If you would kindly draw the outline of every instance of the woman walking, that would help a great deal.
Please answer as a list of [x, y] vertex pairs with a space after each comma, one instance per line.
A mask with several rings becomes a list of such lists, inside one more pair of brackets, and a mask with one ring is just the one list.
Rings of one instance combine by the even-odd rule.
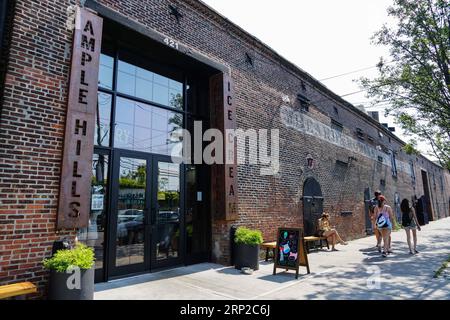
[[[407, 239], [408, 247], [409, 245], [410, 254], [415, 254], [419, 253], [416, 248], [417, 246], [417, 234], [416, 230], [421, 230], [414, 208], [412, 207], [407, 199], [403, 199], [400, 207], [402, 214], [402, 225], [406, 231]], [[411, 233], [412, 231], [414, 247], [412, 249], [411, 242]]]
[[383, 241], [383, 249], [382, 256], [385, 257], [390, 253], [390, 237], [392, 230], [392, 221], [394, 221], [394, 217], [392, 208], [385, 204], [386, 200], [384, 196], [380, 195], [378, 199], [378, 204], [375, 209], [376, 223], [377, 227], [381, 233]]

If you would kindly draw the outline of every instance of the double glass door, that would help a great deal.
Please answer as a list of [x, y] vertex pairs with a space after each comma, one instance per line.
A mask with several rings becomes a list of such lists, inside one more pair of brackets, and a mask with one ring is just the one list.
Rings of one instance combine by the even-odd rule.
[[138, 152], [115, 150], [113, 169], [111, 219], [109, 237], [110, 248], [109, 263], [109, 276], [113, 277], [133, 273], [148, 271], [152, 269], [171, 266], [179, 264], [183, 261], [184, 238], [183, 191], [182, 166], [171, 162], [170, 157], [153, 155]]

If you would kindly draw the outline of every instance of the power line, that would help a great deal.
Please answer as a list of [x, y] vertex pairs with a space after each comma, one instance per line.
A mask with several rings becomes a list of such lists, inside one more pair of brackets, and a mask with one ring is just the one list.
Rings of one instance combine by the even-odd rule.
[[[340, 77], [355, 73], [356, 73], [367, 70], [380, 67], [378, 63], [377, 65], [360, 69], [344, 73], [322, 79], [319, 79], [319, 81], [324, 81]], [[392, 61], [383, 63], [384, 64], [389, 64], [395, 61]]]
[[363, 92], [367, 91], [367, 89], [362, 89], [364, 90], [361, 90], [353, 92], [346, 94], [338, 96], [342, 98], [343, 97], [344, 97], [352, 95]]
[[[367, 104], [372, 103], [375, 101], [366, 100], [364, 101], [355, 102], [349, 101], [349, 102], [354, 105], [359, 104]], [[386, 100], [381, 100], [375, 103], [378, 104], [376, 105], [383, 103], [391, 102], [391, 99], [384, 99]]]

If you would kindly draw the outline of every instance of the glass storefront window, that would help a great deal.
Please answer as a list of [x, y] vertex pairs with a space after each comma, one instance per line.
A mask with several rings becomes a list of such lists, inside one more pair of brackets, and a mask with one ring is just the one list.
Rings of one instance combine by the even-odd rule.
[[109, 160], [107, 155], [94, 154], [92, 165], [91, 200], [91, 208], [88, 228], [79, 229], [77, 236], [79, 241], [93, 248], [95, 252], [95, 268], [99, 269], [103, 268], [103, 262], [105, 230], [107, 207], [107, 189], [108, 167]]
[[119, 191], [117, 207], [117, 230], [116, 241], [117, 245], [116, 252], [116, 266], [122, 266], [140, 263], [144, 262], [144, 242], [145, 238], [144, 229], [144, 218], [146, 187], [146, 179], [147, 175], [146, 168], [146, 160], [135, 159], [131, 158], [120, 158], [120, 164]]
[[[96, 268], [103, 268], [103, 244], [110, 250], [105, 258], [110, 265], [105, 268], [104, 276], [108, 278], [130, 272], [139, 272], [150, 267], [164, 267], [181, 262], [183, 255], [181, 249], [186, 247], [186, 231], [188, 256], [206, 260], [209, 253], [209, 240], [207, 206], [207, 194], [199, 190], [207, 190], [202, 183], [209, 180], [198, 167], [190, 167], [185, 176], [185, 167], [171, 163], [167, 156], [171, 156], [173, 148], [181, 147], [182, 139], [180, 130], [184, 127], [185, 117], [190, 117], [187, 108], [198, 117], [202, 106], [206, 107], [209, 101], [208, 81], [199, 86], [194, 78], [188, 81], [188, 76], [181, 68], [164, 64], [140, 54], [136, 50], [118, 49], [119, 43], [108, 44], [103, 42], [99, 73], [98, 103], [96, 113], [95, 152], [110, 155], [114, 162], [109, 185], [116, 186], [111, 192], [109, 214], [106, 220], [106, 184], [108, 172], [99, 173], [103, 162], [103, 170], [107, 170], [108, 156], [94, 155], [92, 194], [92, 209], [89, 227], [79, 232], [79, 238], [96, 249]], [[104, 220], [110, 221], [107, 229], [112, 233], [104, 239]], [[187, 201], [181, 202], [185, 195], [185, 178], [187, 179], [189, 193]], [[184, 213], [186, 202], [188, 207]]]
[[173, 108], [181, 110], [183, 109], [183, 84], [180, 82], [158, 74], [132, 64], [119, 60], [118, 65], [117, 90], [121, 93]]
[[113, 86], [112, 87], [113, 80], [114, 58], [110, 56], [105, 54], [101, 54], [100, 58], [99, 77], [99, 87], [112, 90]]
[[114, 143], [116, 148], [155, 153], [157, 154], [170, 155], [173, 148], [182, 142], [177, 133], [177, 129], [183, 128], [183, 114], [174, 112], [124, 98], [118, 97], [116, 101], [116, 123]]
[[98, 101], [96, 115], [96, 123], [94, 140], [94, 144], [97, 146], [110, 147], [110, 125], [111, 119], [112, 97], [110, 94], [99, 92], [98, 95]]
[[172, 258], [176, 258], [179, 254], [180, 232], [180, 166], [177, 164], [162, 162], [158, 162], [158, 191], [157, 198], [158, 202], [157, 219], [157, 230], [158, 238], [156, 248], [156, 257], [158, 261]]

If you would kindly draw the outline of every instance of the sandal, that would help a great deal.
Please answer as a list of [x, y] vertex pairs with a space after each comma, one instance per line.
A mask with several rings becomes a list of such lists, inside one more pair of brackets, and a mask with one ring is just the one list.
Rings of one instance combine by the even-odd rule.
[[414, 252], [416, 254], [418, 254], [420, 252], [415, 249]]
[[386, 258], [387, 257], [387, 253], [385, 252], [383, 252], [382, 255], [383, 258]]

